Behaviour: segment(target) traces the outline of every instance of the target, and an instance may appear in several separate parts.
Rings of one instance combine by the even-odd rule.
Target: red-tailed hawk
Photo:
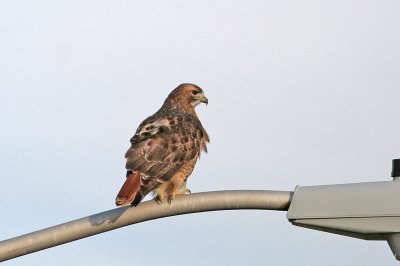
[[[149,192],[155,191],[157,201],[171,203],[174,196],[191,192],[186,187],[187,178],[192,172],[202,150],[207,151],[206,143],[209,142],[209,137],[198,118],[194,108],[202,102],[207,104],[208,100],[205,96],[201,88],[196,85],[186,83],[180,85],[169,94],[161,108],[154,114],[143,121],[139,126],[135,134],[130,140],[131,146],[126,153],[125,158],[127,159],[126,166],[127,171],[126,180],[116,198],[116,206],[128,205],[137,206]]]

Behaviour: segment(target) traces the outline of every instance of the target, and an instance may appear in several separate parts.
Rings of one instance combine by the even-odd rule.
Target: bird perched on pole
[[[201,88],[193,84],[185,83],[180,85],[169,94],[161,108],[154,114],[144,120],[139,126],[135,134],[130,140],[131,146],[125,154],[127,172],[125,181],[116,198],[116,206],[130,205],[137,206],[146,195],[152,191],[156,192],[156,200],[161,203],[166,201],[170,204],[176,195],[191,193],[186,186],[187,179],[193,170],[202,150],[207,152],[206,142],[209,142],[209,137],[197,116],[194,108],[201,103],[208,104],[208,100]]]

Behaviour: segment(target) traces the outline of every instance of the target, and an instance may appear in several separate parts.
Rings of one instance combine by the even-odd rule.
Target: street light
[[[393,161],[392,173],[393,181],[373,182],[333,185],[296,187],[287,215],[288,220],[294,225],[361,239],[370,240],[386,240],[397,260],[400,260],[400,158]]]

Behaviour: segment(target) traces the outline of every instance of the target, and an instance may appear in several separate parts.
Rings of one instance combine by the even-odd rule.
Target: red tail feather
[[[141,185],[140,177],[140,173],[139,172],[135,172],[128,175],[116,198],[116,205],[119,206],[127,205],[131,203],[134,199]]]

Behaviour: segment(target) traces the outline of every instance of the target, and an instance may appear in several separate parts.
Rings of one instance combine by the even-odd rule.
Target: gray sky
[[[208,154],[203,155],[189,181],[188,187],[194,192],[230,189],[259,189],[292,190],[298,185],[313,185],[390,180],[391,159],[400,157],[400,128],[398,107],[400,96],[400,1],[141,1],[0,1],[0,114],[1,206],[0,239],[8,238],[113,208],[115,195],[125,179],[124,154],[139,123],[158,109],[169,92],[182,82],[192,82],[203,88],[209,99],[209,106],[198,106],[198,115],[211,137]],[[251,211],[233,211],[189,215],[152,221],[124,228],[9,261],[3,265],[263,265],[395,265],[395,260],[386,242],[370,242],[294,227],[287,221],[285,212]]]

